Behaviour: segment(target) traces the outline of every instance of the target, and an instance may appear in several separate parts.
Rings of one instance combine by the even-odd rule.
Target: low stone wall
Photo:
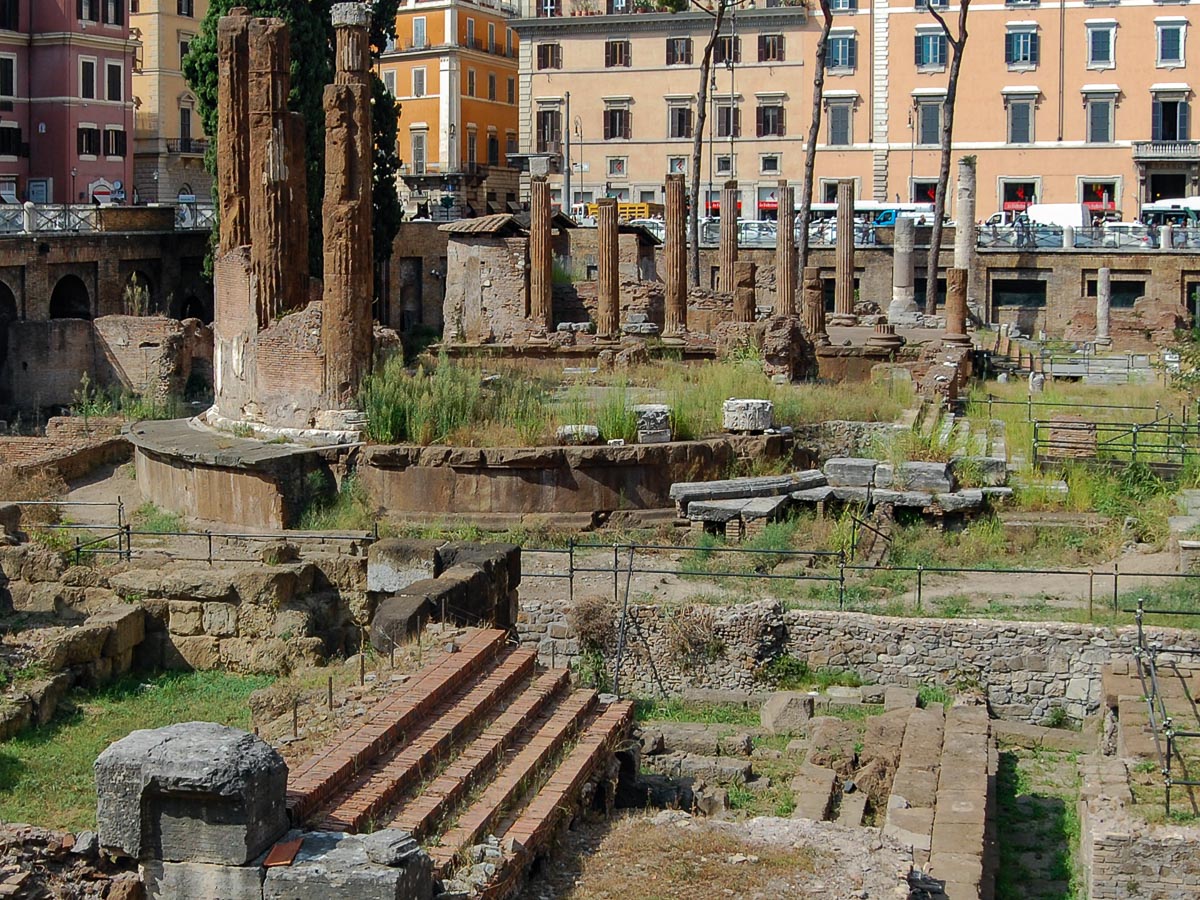
[[[761,672],[767,661],[786,652],[811,666],[854,670],[867,682],[944,686],[954,690],[983,690],[993,711],[1004,717],[1040,723],[1057,707],[1077,721],[1100,710],[1104,700],[1102,683],[1104,664],[1115,658],[1131,658],[1137,632],[1132,627],[1116,629],[1072,624],[872,616],[858,613],[784,609],[777,601],[767,600],[731,607],[700,606],[677,608],[631,605],[626,651],[621,673],[622,689],[644,695],[679,695],[691,688],[750,691],[762,687]],[[538,648],[542,661],[556,660],[560,665],[581,655],[581,644],[568,621],[568,600],[524,602],[517,626],[520,642]],[[1169,643],[1200,649],[1200,635],[1169,629],[1152,629],[1169,635]],[[603,647],[610,671],[615,661],[615,613]]]
[[[671,483],[721,477],[740,456],[761,459],[789,457],[801,468],[809,467],[813,455],[785,435],[729,436],[697,441],[621,446],[498,448],[421,447],[408,445],[364,447],[358,465],[359,479],[375,503],[394,517],[435,515],[447,519],[482,515],[519,514],[530,519],[576,513],[671,507],[669,492]]]
[[[1078,809],[1081,828],[1081,861],[1085,874],[1085,891],[1092,900],[1190,900],[1200,894],[1200,827],[1153,826],[1134,817],[1126,808],[1132,801],[1126,764],[1115,758],[1088,757],[1081,761],[1083,788]]]

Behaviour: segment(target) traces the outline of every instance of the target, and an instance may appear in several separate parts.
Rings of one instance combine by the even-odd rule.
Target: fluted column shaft
[[[780,180],[778,187],[776,267],[776,297],[775,314],[780,315],[795,315],[797,266],[797,251],[794,227],[795,218],[794,197],[794,188],[788,186],[786,180]]]
[[[726,293],[734,292],[735,276],[735,265],[738,257],[737,212],[738,184],[735,179],[726,182],[721,190],[720,205],[720,224],[718,258],[718,268],[719,290]]]
[[[552,327],[552,276],[551,233],[550,219],[551,215],[549,186],[545,176],[536,176],[531,180],[529,249],[530,263],[529,289],[530,293],[530,321],[535,330],[551,331]]]
[[[965,345],[970,342],[966,334],[967,286],[968,273],[966,269],[951,268],[946,271],[947,281],[947,288],[945,308],[945,334],[942,343],[956,345]]]
[[[825,320],[825,307],[824,292],[819,267],[807,267],[803,270],[802,295],[802,306],[805,328],[810,339],[817,345],[828,345],[829,341]]]
[[[250,243],[249,187],[250,177],[250,136],[246,124],[249,118],[249,25],[251,20],[246,10],[240,6],[219,20],[217,37],[218,67],[217,147],[218,159],[218,203],[220,219],[219,254],[223,255],[233,249]]]
[[[665,274],[666,284],[664,335],[677,336],[686,331],[687,317],[686,297],[687,287],[686,263],[687,259],[686,208],[684,174],[668,174],[666,180],[666,236],[664,253],[666,270]]]
[[[854,209],[855,197],[854,184],[852,180],[845,179],[838,182],[837,201],[836,267],[835,272],[835,314],[840,315],[854,315]]]
[[[610,198],[598,200],[598,282],[597,333],[603,337],[612,337],[617,333],[619,325],[619,262],[617,216],[617,200]]]

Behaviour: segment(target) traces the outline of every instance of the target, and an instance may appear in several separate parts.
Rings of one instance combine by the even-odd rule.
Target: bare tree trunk
[[[944,102],[940,149],[940,161],[930,242],[929,254],[926,267],[926,295],[924,305],[924,314],[935,315],[938,289],[937,276],[952,150],[952,143],[955,103],[962,55],[968,35],[967,22],[970,0],[961,0],[959,16],[957,37],[953,36],[944,18],[933,6],[929,5],[929,11],[941,27],[951,51],[951,56],[946,97]]]
[[[699,228],[698,223],[704,128],[707,119],[708,93],[713,49],[718,39],[730,0],[721,0],[717,4],[710,33],[701,59],[697,114],[693,127],[693,142],[688,199],[688,277],[690,286],[697,288],[700,284]]]
[[[824,84],[829,35],[833,21],[832,12],[829,0],[819,0],[823,21],[821,34],[817,45],[813,87],[813,102],[812,117],[806,147],[805,163],[800,202],[800,213],[798,220],[799,237],[798,242],[798,265],[801,273],[808,264],[809,250],[809,230],[814,179],[816,150],[821,122]]]

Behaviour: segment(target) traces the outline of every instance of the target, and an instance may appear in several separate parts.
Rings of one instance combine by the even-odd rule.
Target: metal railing
[[[1171,609],[1145,609],[1145,600],[1139,597],[1135,609],[1124,611],[1134,613],[1137,630],[1137,643],[1134,649],[1135,663],[1144,698],[1147,704],[1149,722],[1163,782],[1165,815],[1170,818],[1172,789],[1177,786],[1187,788],[1200,787],[1200,780],[1190,776],[1180,750],[1179,741],[1200,738],[1200,713],[1196,713],[1195,699],[1189,697],[1189,702],[1196,717],[1196,725],[1190,729],[1177,727],[1160,686],[1160,656],[1183,656],[1200,657],[1200,649],[1166,646],[1159,640],[1151,641],[1146,633],[1144,622],[1147,615],[1179,616],[1190,617],[1200,616],[1200,611]],[[1177,761],[1182,767],[1182,777],[1176,777],[1174,771]],[[1193,812],[1197,811],[1195,798],[1192,797]]]
[[[216,217],[215,207],[211,204],[189,203],[180,203],[175,208],[175,228],[181,230],[209,230],[214,226]]]
[[[1088,421],[1055,421],[1033,420],[1032,457],[1037,464],[1062,462],[1131,464],[1140,462],[1156,466],[1182,467],[1200,454],[1200,422],[1176,422],[1173,414],[1147,423]]]
[[[201,138],[181,138],[177,139],[169,139],[166,141],[168,153],[183,155],[204,155],[207,150],[209,140]]]
[[[950,402],[960,409],[972,406],[986,408],[987,419],[993,418],[994,407],[1003,406],[1018,406],[1026,409],[1026,422],[1035,422],[1034,411],[1046,408],[1052,409],[1093,411],[1104,410],[1118,410],[1122,412],[1144,412],[1153,413],[1151,422],[1164,417],[1162,401],[1156,401],[1153,406],[1063,402],[1034,400],[1034,394],[1027,394],[1026,398],[1021,400],[1010,400],[1001,398],[989,392],[983,398],[975,397],[962,397]],[[1183,423],[1189,422],[1189,410],[1192,404],[1185,402],[1180,404],[1179,414]],[[1200,421],[1200,397],[1194,401],[1197,410],[1192,414]],[[1167,415],[1174,414],[1169,410]]]

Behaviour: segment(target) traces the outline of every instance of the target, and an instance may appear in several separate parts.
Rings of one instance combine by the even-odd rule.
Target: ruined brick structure
[[[218,112],[219,194],[223,228],[216,265],[215,404],[204,417],[219,428],[245,424],[266,434],[284,430],[291,436],[341,439],[356,436],[362,418],[349,407],[372,358],[371,147],[368,27],[370,14],[361,3],[339,3],[332,7],[337,46],[334,84],[325,88],[326,160],[324,255],[325,283],[318,298],[308,275],[308,217],[302,119],[288,109],[290,46],[288,28],[278,19],[252,18],[243,7],[233,8],[218,26],[219,108]]]

